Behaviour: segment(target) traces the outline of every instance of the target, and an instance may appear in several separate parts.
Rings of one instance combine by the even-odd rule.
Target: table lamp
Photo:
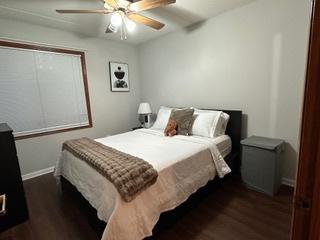
[[[152,113],[151,108],[149,103],[145,102],[141,103],[140,103],[138,111],[138,114],[143,115],[144,115],[143,120],[141,122],[142,126],[147,127],[145,128],[149,128],[151,126],[150,115]]]

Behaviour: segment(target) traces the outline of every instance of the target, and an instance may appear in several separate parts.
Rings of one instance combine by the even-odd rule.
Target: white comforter
[[[98,217],[108,223],[101,240],[139,240],[145,237],[152,235],[152,230],[162,212],[175,208],[187,199],[194,192],[216,176],[222,177],[231,171],[223,159],[212,139],[192,136],[186,136],[164,137],[162,132],[151,130],[142,129],[105,138],[97,139],[96,141],[125,152],[131,155],[139,157],[150,163],[157,170],[159,175],[156,183],[143,192],[131,202],[124,202],[113,185],[100,174],[83,161],[79,160],[67,151],[63,151],[55,171],[56,176],[62,175],[74,185],[98,212]],[[93,191],[94,187],[100,191]]]

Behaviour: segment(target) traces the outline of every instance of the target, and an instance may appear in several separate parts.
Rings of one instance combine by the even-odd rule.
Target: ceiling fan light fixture
[[[118,28],[119,27],[122,25],[123,21],[123,19],[121,13],[117,12],[113,13],[113,14],[110,19],[111,25],[113,25],[113,26]]]
[[[120,28],[113,25],[110,23],[107,28],[106,33],[117,33],[119,29]]]
[[[129,32],[133,32],[134,31],[136,27],[136,23],[128,19],[125,24],[128,31]]]

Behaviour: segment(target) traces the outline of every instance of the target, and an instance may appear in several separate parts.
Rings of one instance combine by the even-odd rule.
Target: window
[[[29,137],[88,127],[92,127],[85,63],[85,57],[83,52],[30,45],[0,41],[0,122],[6,122],[13,128],[15,137],[19,139]]]

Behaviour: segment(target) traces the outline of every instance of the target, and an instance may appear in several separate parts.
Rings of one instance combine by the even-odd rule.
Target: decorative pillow
[[[177,126],[177,134],[179,135],[183,135],[187,136],[191,134],[191,128],[192,126],[194,109],[190,109],[188,108],[186,109],[176,110],[172,110],[168,124],[171,120],[172,120],[176,122]]]
[[[164,130],[166,127],[169,120],[172,109],[167,107],[161,106],[158,112],[156,121],[155,122],[151,128],[154,129],[158,129],[164,131]]]
[[[222,111],[218,111],[202,110],[195,109],[194,115],[194,119],[192,127],[192,132],[191,130],[192,135],[194,135],[212,138],[216,136],[217,124],[220,117],[222,113]]]

